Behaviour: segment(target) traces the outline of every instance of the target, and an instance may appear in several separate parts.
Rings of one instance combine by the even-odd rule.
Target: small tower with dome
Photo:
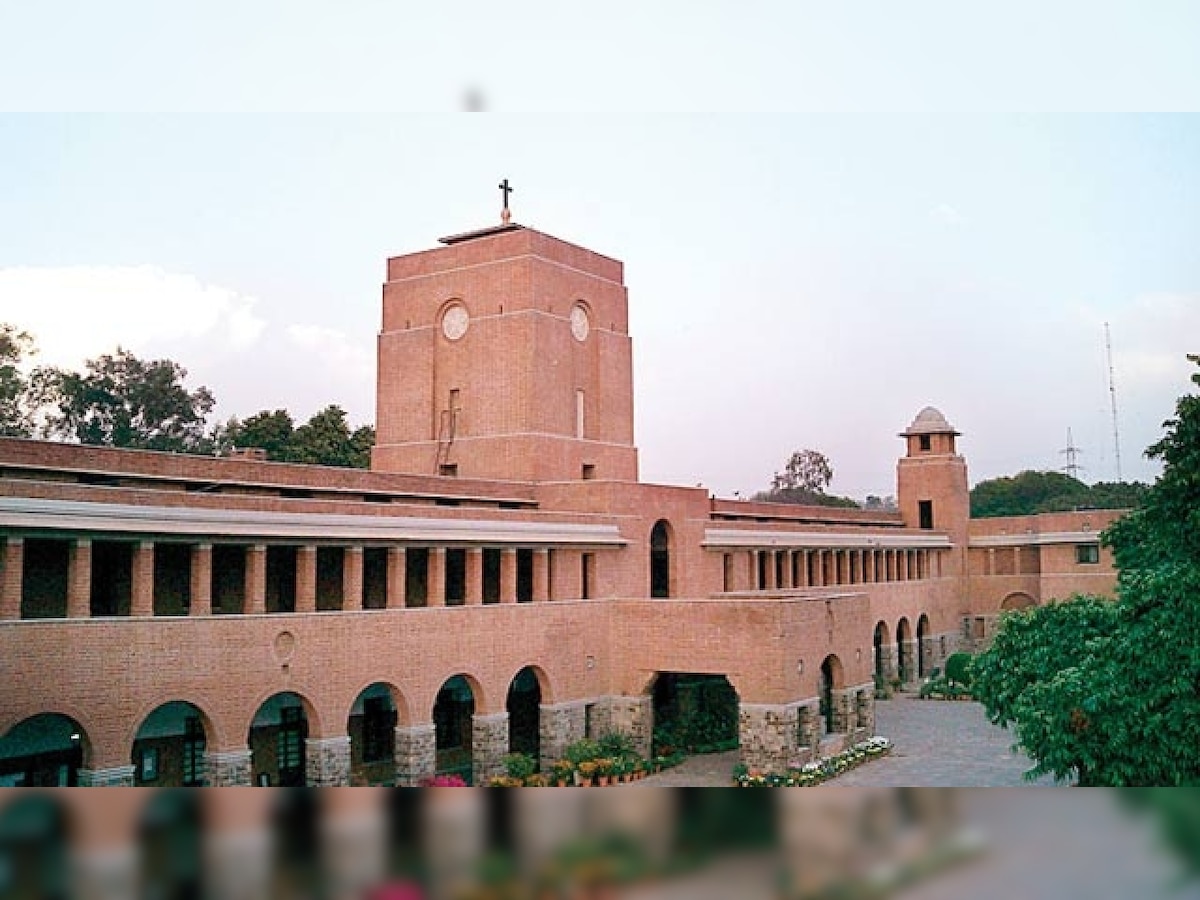
[[[969,497],[966,462],[957,452],[956,439],[960,434],[936,407],[928,406],[919,412],[907,429],[899,435],[906,440],[906,455],[899,460],[897,476],[898,504],[907,526],[923,529],[948,532],[956,544],[965,543],[969,513]]]

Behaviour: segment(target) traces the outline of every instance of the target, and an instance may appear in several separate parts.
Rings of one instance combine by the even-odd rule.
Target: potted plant
[[[555,785],[560,787],[567,786],[573,783],[576,769],[574,764],[570,760],[564,759],[560,759],[553,764],[552,769],[555,781]]]
[[[584,760],[577,765],[576,769],[577,783],[579,786],[588,787],[592,786],[597,770],[597,764],[595,760]]]

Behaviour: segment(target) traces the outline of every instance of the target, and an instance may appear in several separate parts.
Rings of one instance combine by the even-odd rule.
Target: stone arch
[[[1031,608],[1037,605],[1033,597],[1026,593],[1022,592],[1013,592],[1004,597],[1000,607],[1001,612],[1015,611]]]
[[[671,750],[684,749],[694,752],[711,752],[717,748],[706,745],[737,745],[739,741],[739,717],[741,698],[732,680],[726,674],[668,671],[655,672],[649,688],[651,707],[651,728],[656,740],[665,741]],[[655,753],[666,748],[657,747]]]
[[[885,621],[880,620],[875,627],[873,635],[873,665],[874,675],[877,680],[885,681],[890,679],[891,671],[891,661],[889,648],[891,644],[889,629]]]
[[[898,676],[901,682],[907,684],[913,680],[914,672],[914,648],[912,627],[907,617],[902,617],[897,621],[896,632],[896,639],[898,662]]]
[[[221,746],[214,742],[210,719],[201,708],[188,701],[169,700],[157,705],[142,717],[129,742],[130,761],[134,768],[134,784],[159,787],[188,787],[201,786],[206,783],[205,752],[209,745]]]
[[[90,765],[92,758],[92,745],[87,733],[74,717],[53,711],[34,714],[15,723],[0,738],[0,784],[11,786],[73,786],[78,784],[79,770]]]
[[[263,786],[303,787],[307,782],[307,760],[306,743],[310,736],[320,733],[320,724],[315,714],[313,705],[307,698],[295,691],[278,691],[264,698],[256,708],[247,730],[247,744],[251,751],[252,784]]]
[[[918,619],[916,634],[916,661],[918,678],[924,678],[929,672],[930,668],[928,656],[928,640],[930,636],[930,625],[928,616],[922,613]]]
[[[540,758],[540,707],[548,699],[543,687],[546,682],[545,674],[535,666],[525,666],[515,674],[509,684],[506,699],[506,710],[508,717],[508,752],[529,754],[536,759]]]
[[[481,712],[480,694],[477,680],[465,673],[458,673],[447,678],[440,687],[433,705],[432,715],[435,731],[435,768],[438,773],[459,775],[470,784],[474,773],[474,717]]]
[[[834,692],[844,689],[844,671],[840,659],[834,654],[829,654],[822,662],[819,672],[819,709],[825,732],[830,733],[834,732],[835,709]]]
[[[66,900],[71,894],[69,880],[70,820],[66,809],[60,799],[47,793],[30,793],[10,798],[0,812],[0,870],[5,873],[4,896],[44,898],[48,900]]]
[[[672,546],[674,542],[673,530],[667,519],[659,519],[652,527],[649,538],[650,564],[650,598],[670,598],[674,593],[674,573],[671,560]]]
[[[386,688],[397,713],[397,726],[403,726],[412,725],[412,708],[405,694],[394,682],[387,679],[364,679],[360,683],[350,702],[351,709],[366,690],[380,686]]]
[[[553,683],[545,669],[536,663],[529,662],[519,667],[513,672],[513,679],[523,670],[529,669],[537,680],[538,685],[541,696],[541,702],[545,704],[551,704],[555,702],[556,694]],[[511,677],[509,682],[511,685]]]
[[[408,722],[407,706],[401,693],[394,685],[383,681],[373,681],[359,690],[351,703],[347,717],[346,732],[350,740],[350,784],[355,785],[392,785],[395,781],[395,768],[396,726]]]

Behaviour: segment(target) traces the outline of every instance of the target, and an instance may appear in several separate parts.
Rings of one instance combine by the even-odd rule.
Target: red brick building
[[[661,686],[677,676],[723,676],[737,692],[741,755],[749,765],[775,770],[873,733],[874,678],[917,681],[954,650],[985,638],[999,610],[1113,586],[1112,562],[1096,541],[1111,512],[969,521],[966,463],[956,450],[957,432],[930,407],[903,433],[895,513],[715,500],[705,490],[640,483],[634,442],[632,357],[622,263],[530,229],[507,224],[443,240],[443,247],[388,260],[378,352],[377,441],[370,472],[0,439],[0,784],[410,784],[440,768],[492,774],[512,748],[553,760],[575,739],[619,728],[648,751]]]

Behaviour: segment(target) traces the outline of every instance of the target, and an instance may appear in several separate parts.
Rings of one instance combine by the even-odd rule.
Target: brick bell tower
[[[371,459],[374,471],[544,482],[595,479],[637,481],[637,452],[633,442],[632,352],[622,263],[510,221],[507,179],[501,186],[506,200],[501,225],[439,239],[444,247],[388,259],[378,346],[376,443]]]
[[[966,546],[969,511],[969,495],[966,460],[956,451],[956,438],[960,435],[937,409],[926,406],[900,436],[906,440],[906,455],[899,460],[897,474],[898,505],[907,526],[948,532],[956,546]]]

